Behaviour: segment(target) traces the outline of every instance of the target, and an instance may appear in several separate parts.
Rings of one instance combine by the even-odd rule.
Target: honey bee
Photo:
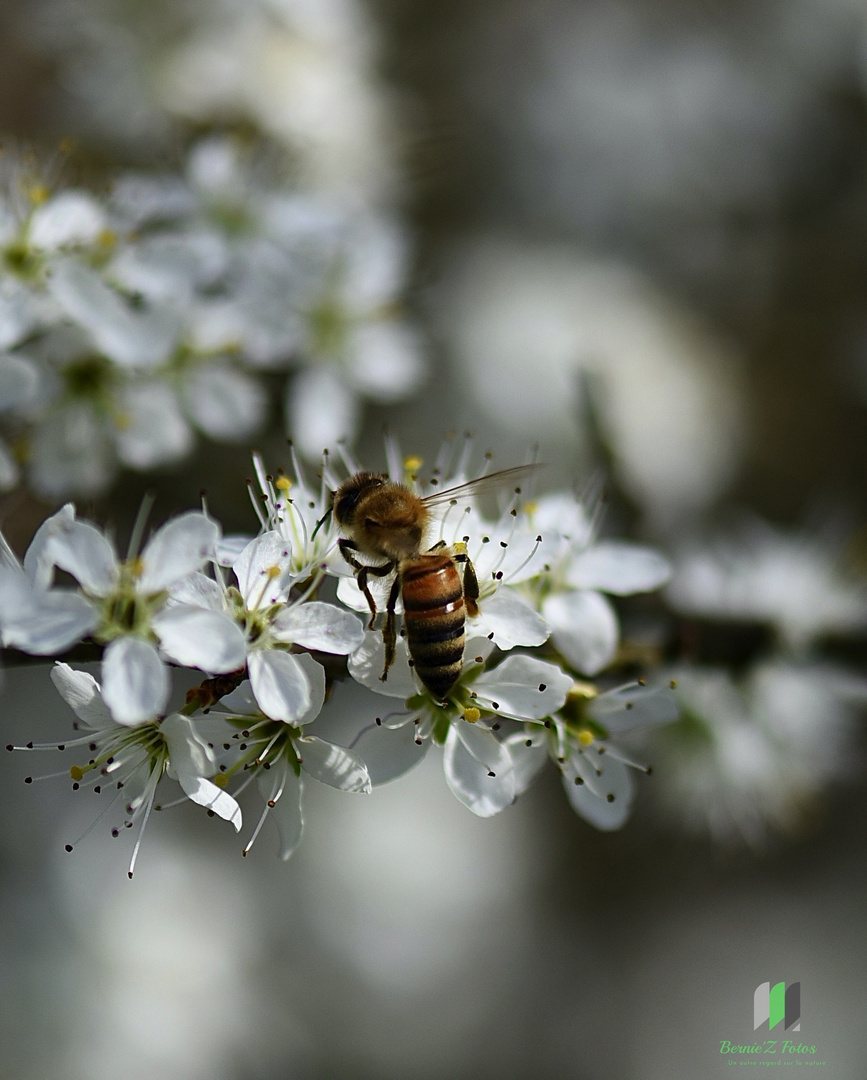
[[[369,578],[394,576],[387,602],[383,634],[385,661],[381,680],[385,682],[396,651],[396,604],[399,595],[403,601],[405,630],[411,662],[423,685],[441,702],[462,673],[466,616],[478,614],[479,582],[463,543],[450,548],[442,540],[423,551],[431,520],[430,507],[519,480],[538,466],[529,464],[491,474],[423,498],[404,485],[390,480],[386,474],[357,472],[332,492],[331,512],[345,536],[338,541],[340,553],[354,571],[359,588],[365,596],[371,612],[369,630],[374,627],[378,609],[368,586]],[[372,565],[359,560],[358,555],[383,561]]]

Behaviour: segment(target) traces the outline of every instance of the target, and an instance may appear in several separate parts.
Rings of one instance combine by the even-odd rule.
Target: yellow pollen
[[[537,508],[537,503],[531,500],[524,503],[524,509],[527,514],[531,516],[536,512]]]
[[[74,781],[78,782],[82,780],[84,775],[83,771],[80,767],[76,765],[72,765],[70,768],[70,776]]]
[[[573,699],[578,699],[591,700],[598,695],[598,689],[593,684],[580,681],[574,681],[567,695]]]
[[[423,459],[417,456],[412,455],[404,458],[404,469],[410,473],[415,473],[420,469],[423,463]]]
[[[671,679],[669,684],[671,689],[676,689],[677,685],[677,681],[673,679]]]
[[[144,563],[141,556],[137,555],[129,559],[127,564],[130,572],[133,577],[136,578],[140,577],[144,569]]]
[[[593,743],[594,739],[592,732],[587,729],[582,729],[576,733],[577,740],[584,746],[588,746]]]
[[[481,713],[479,709],[474,707],[468,707],[462,714],[463,719],[470,723],[475,723],[481,718]]]
[[[277,489],[285,493],[289,491],[293,485],[291,480],[285,476],[279,476],[274,483]]]
[[[117,235],[112,229],[102,229],[97,236],[97,243],[100,247],[108,249],[114,247],[117,241]]]
[[[48,188],[44,184],[38,183],[33,183],[25,186],[25,193],[32,203],[37,206],[43,204],[48,198],[50,193]]]
[[[217,773],[213,778],[213,783],[217,786],[221,788],[227,787],[229,779],[226,774],[221,773]]]
[[[273,565],[267,568],[266,574],[269,579],[274,579],[280,576],[281,572],[280,566]]]
[[[467,547],[466,543],[462,541],[457,541],[452,546],[453,553],[457,555],[463,555],[467,554]]]

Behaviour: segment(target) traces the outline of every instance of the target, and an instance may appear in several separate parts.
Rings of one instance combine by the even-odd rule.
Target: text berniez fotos
[[[735,1045],[726,1040],[722,1040],[720,1044],[720,1054],[727,1054],[793,1053],[802,1054],[813,1054],[817,1051],[815,1045],[806,1045],[802,1043],[797,1044],[787,1039],[781,1043],[777,1040],[766,1040],[762,1043],[747,1045]]]

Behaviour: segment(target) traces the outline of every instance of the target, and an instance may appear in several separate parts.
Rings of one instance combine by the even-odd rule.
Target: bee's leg
[[[463,564],[463,581],[462,585],[465,604],[468,616],[476,616],[479,612],[478,600],[480,591],[477,577],[474,566],[469,556],[464,543],[456,543],[454,547],[454,559],[456,563]]]
[[[371,612],[371,618],[368,625],[368,629],[374,629],[377,612],[376,603],[367,585],[368,576],[384,577],[394,569],[395,564],[390,562],[381,566],[370,566],[359,562],[352,553],[359,550],[357,546],[353,541],[346,539],[339,539],[338,544],[341,555],[356,573],[356,582],[365,597]]]
[[[396,629],[395,608],[400,589],[400,576],[396,575],[388,597],[385,624],[383,628],[383,639],[385,650],[384,666],[380,681],[386,681],[389,669],[395,661],[396,647]]]

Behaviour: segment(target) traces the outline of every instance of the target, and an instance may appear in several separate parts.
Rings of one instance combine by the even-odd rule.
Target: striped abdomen
[[[443,700],[461,674],[465,639],[465,610],[461,576],[451,556],[447,554],[431,553],[405,560],[400,564],[401,589],[408,646],[415,670],[422,682],[438,700]]]

